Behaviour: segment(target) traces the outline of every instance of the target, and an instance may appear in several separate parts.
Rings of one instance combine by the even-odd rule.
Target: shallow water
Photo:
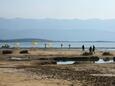
[[[113,59],[110,59],[110,58],[105,58],[103,59],[101,58],[101,59],[97,59],[97,58],[93,59],[92,58],[91,59],[83,59],[83,58],[82,59],[79,59],[79,58],[75,59],[74,58],[73,59],[63,59],[61,58],[61,59],[58,58],[58,59],[55,59],[56,62],[56,64],[65,64],[66,65],[66,64],[87,64],[87,63],[90,64],[90,63],[94,63],[94,64],[106,64],[106,63],[114,63],[115,62],[115,58],[113,57]],[[8,60],[12,60],[12,61],[30,61],[30,60],[34,60],[34,59],[31,59],[27,57],[25,58],[24,57],[22,58],[22,57],[10,57],[10,58],[8,58]],[[50,61],[50,60],[47,60],[47,61]],[[39,61],[41,61],[38,59]],[[42,60],[43,61],[43,60]],[[45,61],[46,61],[46,60]],[[52,60],[51,61],[52,61]]]
[[[61,61],[57,62],[57,64],[74,64],[76,62],[74,61]]]
[[[44,48],[46,43],[47,45],[47,47],[56,48],[60,48],[61,46],[61,44],[63,44],[63,48],[68,48],[69,46],[67,45],[71,44],[71,47],[74,48],[81,48],[82,45],[85,45],[85,47],[89,48],[90,46],[95,45],[97,49],[105,50],[109,50],[107,49],[111,50],[115,50],[115,42],[39,42],[35,45],[33,47],[32,43],[33,42],[20,42],[18,46],[20,47],[24,47],[27,48],[32,47]],[[7,44],[8,44],[12,47],[16,47],[16,43],[18,42],[7,42]],[[4,45],[3,41],[2,43],[1,41],[0,46]]]
[[[94,62],[98,64],[107,63],[113,63],[114,61],[113,60],[105,61],[102,59],[100,59],[97,61]]]
[[[98,61],[60,61],[56,63],[59,64],[73,64],[77,63],[75,64],[79,63],[82,64],[87,63],[91,63],[100,64],[113,63],[114,63],[113,59],[112,59],[108,61],[104,61],[103,59],[99,59]]]

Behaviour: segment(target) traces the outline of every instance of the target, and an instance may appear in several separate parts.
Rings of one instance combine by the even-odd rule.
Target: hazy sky
[[[11,18],[17,18],[15,17],[24,18],[30,18],[34,19],[45,18],[52,18],[65,19],[65,18],[69,19],[73,18],[86,19],[92,18],[107,19],[115,19],[115,0],[0,0],[0,17]]]

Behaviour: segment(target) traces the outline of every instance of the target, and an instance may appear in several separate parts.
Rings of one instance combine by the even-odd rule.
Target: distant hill
[[[0,42],[30,42],[34,41],[39,42],[66,42],[75,43],[73,42],[78,43],[96,43],[94,42],[99,43],[115,43],[115,41],[60,41],[52,40],[42,39],[28,38],[24,38],[22,39],[12,39],[4,40],[0,40]]]
[[[30,42],[34,41],[41,42],[51,42],[51,40],[43,39],[39,39],[29,38],[25,38],[23,39],[14,39],[4,40],[0,40],[0,42]]]
[[[48,41],[46,40],[41,40],[43,39],[47,39],[61,41],[95,41],[99,40],[106,41],[115,41],[115,19],[108,20],[92,19],[83,20],[75,19],[41,19],[24,19],[18,18],[10,19],[0,18],[0,39],[17,39],[14,41],[30,41],[34,39],[28,39],[20,40],[17,38],[35,38],[35,40],[39,37],[41,41]],[[4,41],[8,41],[10,40],[6,40]]]

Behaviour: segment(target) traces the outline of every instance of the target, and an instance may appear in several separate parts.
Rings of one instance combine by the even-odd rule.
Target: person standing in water
[[[82,45],[82,51],[85,51],[85,47],[86,46]]]

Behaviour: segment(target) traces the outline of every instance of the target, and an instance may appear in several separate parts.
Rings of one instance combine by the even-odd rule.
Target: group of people
[[[95,53],[95,46],[94,45],[89,47],[89,52],[91,53]],[[82,51],[85,51],[85,47],[86,46],[82,45]]]

